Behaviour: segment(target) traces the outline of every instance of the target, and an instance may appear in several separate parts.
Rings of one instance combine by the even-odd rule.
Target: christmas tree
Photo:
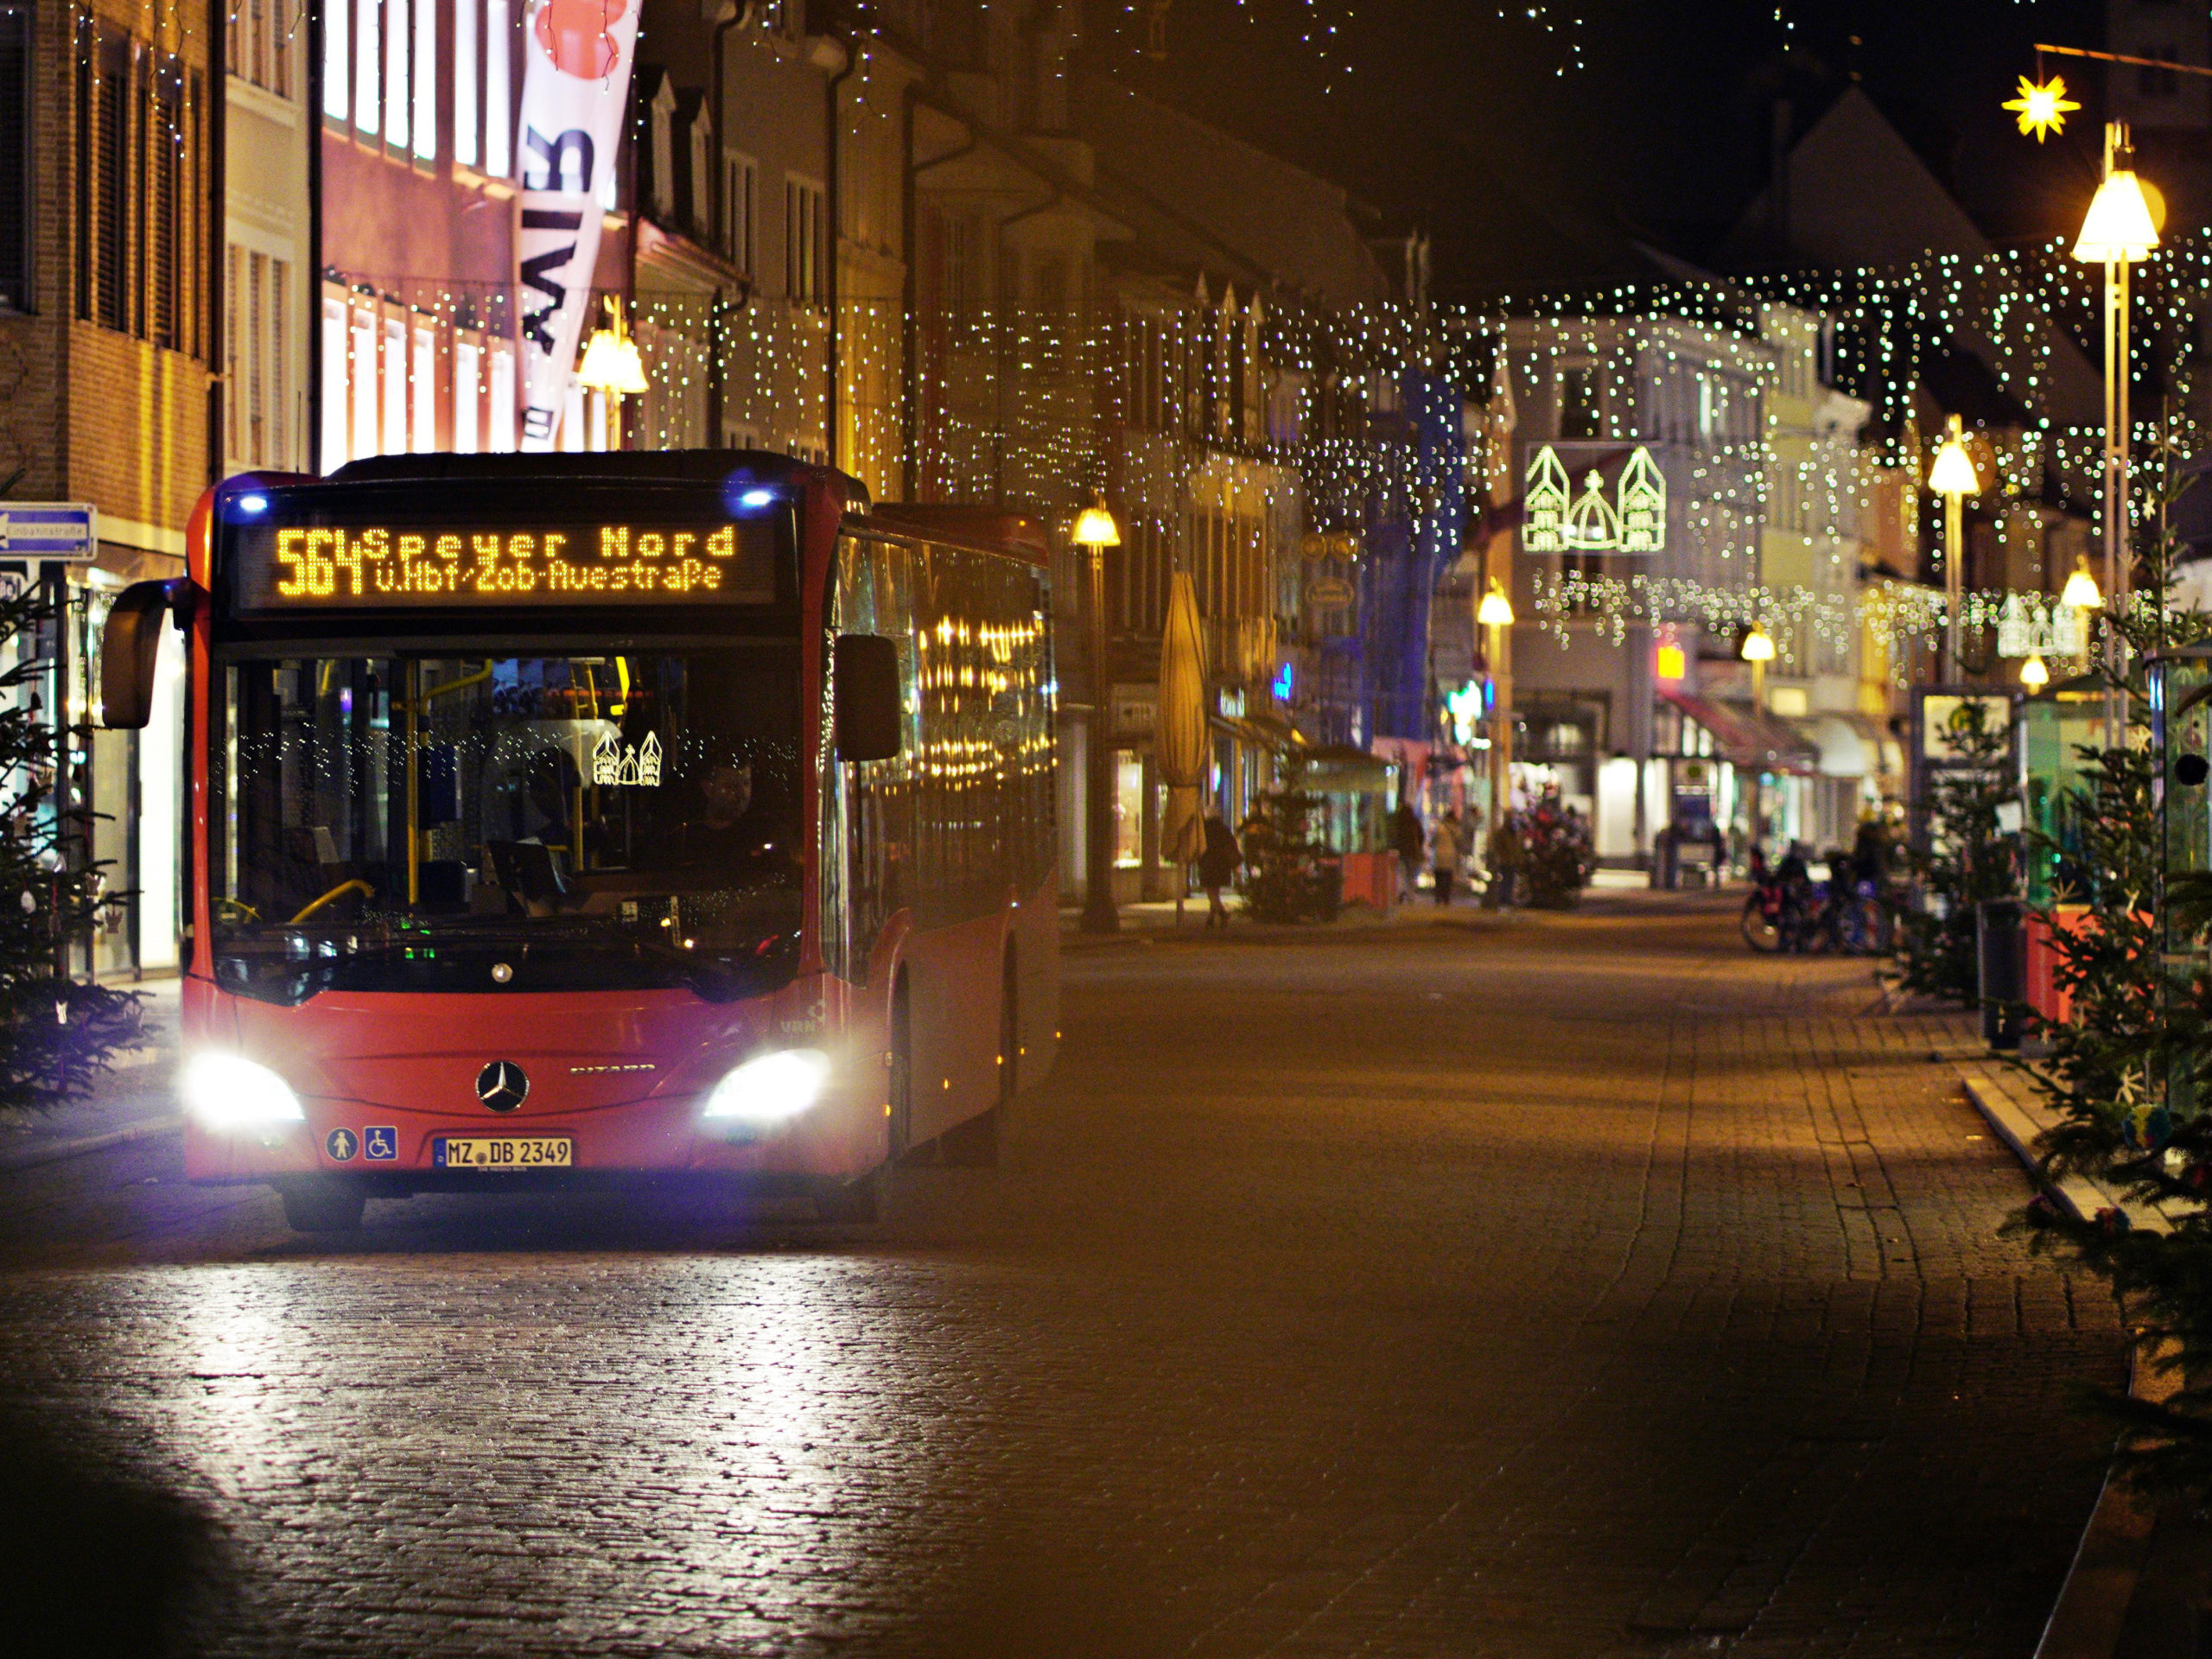
[[[0,673],[0,1108],[40,1110],[90,1093],[118,1048],[135,1038],[139,1027],[138,998],[73,976],[66,967],[73,943],[88,935],[101,902],[123,896],[100,893],[105,871],[89,857],[93,814],[77,798],[56,791],[56,732],[41,719],[36,689],[48,664],[39,660],[37,639],[55,618],[41,595],[35,590],[0,601],[0,661],[12,655],[16,665]],[[89,729],[67,732],[66,741],[80,746],[89,743]]]
[[[1312,833],[1314,818],[1322,804],[1318,796],[1304,789],[1306,762],[1294,752],[1285,758],[1279,787],[1259,796],[1241,835],[1244,858],[1238,885],[1248,915],[1258,921],[1289,923],[1334,919],[1340,900],[1341,868],[1325,844]]]
[[[1969,697],[1960,702],[1948,721],[1945,735],[1955,765],[1933,774],[1925,846],[1908,855],[1920,903],[1903,908],[1897,918],[1892,976],[1903,989],[1974,1005],[1979,991],[1975,916],[1982,900],[2016,896],[2018,883],[2013,848],[2000,830],[1998,808],[2017,796],[2010,766],[2011,737],[2006,727],[1992,721],[1984,701]]]
[[[2212,1219],[2202,1207],[2212,1183],[2212,987],[2203,942],[2212,918],[2212,874],[2169,877],[2160,781],[2168,760],[2153,741],[2144,656],[2205,637],[2212,621],[2196,613],[2176,615],[2165,602],[2168,548],[2155,549],[2139,603],[2107,621],[2129,645],[2128,730],[2120,746],[2083,752],[2087,784],[2071,804],[2076,844],[2066,849],[2078,883],[2057,899],[2093,907],[2085,921],[2052,930],[2056,983],[2072,1001],[2066,1020],[2035,1021],[2048,1056],[2030,1072],[2062,1120],[2039,1143],[2047,1179],[2078,1173],[2101,1180],[2138,1206],[2163,1205],[2171,1230],[2131,1227],[2121,1208],[2079,1219],[2044,1192],[2018,1218],[2039,1249],[2062,1250],[2113,1283],[2144,1358],[2177,1375],[2183,1386],[2162,1403],[2109,1393],[2102,1407],[2137,1431],[2121,1442],[2115,1467],[2145,1490],[2208,1498],[2212,1491]],[[2176,776],[2191,776],[2176,754]]]

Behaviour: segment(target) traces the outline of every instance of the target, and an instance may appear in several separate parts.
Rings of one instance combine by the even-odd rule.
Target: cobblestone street
[[[235,1654],[736,1653],[1086,1656],[2029,1655],[2097,1491],[2108,1435],[2076,1410],[2076,1389],[2122,1377],[2113,1304],[1997,1230],[2027,1187],[1932,1052],[1964,1046],[1965,1022],[1881,1013],[1866,963],[1752,958],[1723,899],[1599,898],[1584,914],[1345,931],[1294,942],[1137,938],[1070,949],[1060,1067],[1009,1127],[997,1169],[906,1171],[878,1228],[525,1196],[372,1205],[365,1232],[337,1249],[296,1239],[268,1193],[184,1186],[176,1136],[154,1135],[0,1177],[0,1410],[191,1503],[218,1535],[226,1568],[212,1648]]]

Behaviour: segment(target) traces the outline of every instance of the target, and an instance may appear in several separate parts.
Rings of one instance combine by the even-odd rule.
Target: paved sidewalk
[[[0,1113],[0,1171],[26,1167],[143,1136],[167,1133],[181,1125],[173,1087],[178,1048],[179,979],[171,978],[120,987],[144,995],[145,1042],[115,1057],[111,1072],[91,1096],[43,1114]]]

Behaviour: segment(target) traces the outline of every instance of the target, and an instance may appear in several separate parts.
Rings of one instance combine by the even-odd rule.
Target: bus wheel
[[[880,1173],[873,1173],[850,1183],[833,1179],[817,1183],[811,1193],[818,1220],[826,1224],[873,1224],[879,1218]]]
[[[366,1192],[357,1185],[319,1177],[283,1184],[279,1189],[288,1225],[296,1231],[311,1233],[353,1231],[361,1227],[365,1205]]]

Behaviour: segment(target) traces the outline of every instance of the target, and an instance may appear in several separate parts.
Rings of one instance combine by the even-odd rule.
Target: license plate
[[[573,1164],[573,1142],[569,1137],[441,1138],[432,1140],[434,1166],[499,1171],[570,1167]]]

